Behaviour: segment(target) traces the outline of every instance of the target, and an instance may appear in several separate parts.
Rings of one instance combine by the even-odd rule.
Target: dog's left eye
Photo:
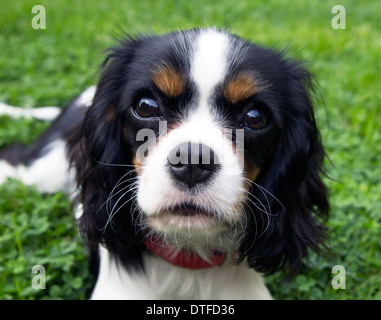
[[[139,116],[143,118],[148,118],[155,117],[159,116],[160,112],[160,111],[159,107],[157,103],[154,99],[145,97],[146,98],[141,98],[135,107],[135,113]]]
[[[242,126],[253,130],[260,130],[266,127],[268,123],[268,119],[265,112],[259,109],[253,109],[246,113],[241,123]]]

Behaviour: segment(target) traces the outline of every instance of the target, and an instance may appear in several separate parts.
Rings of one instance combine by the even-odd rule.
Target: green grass
[[[89,276],[87,259],[81,244],[74,219],[70,213],[70,202],[59,193],[51,196],[40,195],[34,188],[27,187],[16,181],[12,181],[5,186],[0,186],[0,210],[1,214],[0,233],[0,299],[72,299],[85,298],[91,283],[91,277]],[[32,273],[32,267],[39,264],[45,268],[46,281],[45,289],[33,288],[32,283],[34,278],[39,279],[40,272]]]
[[[0,14],[0,101],[23,106],[56,105],[64,106],[83,89],[96,81],[98,67],[104,57],[103,49],[115,43],[114,38],[124,30],[133,34],[140,32],[155,32],[162,33],[181,28],[213,26],[224,27],[233,32],[264,45],[279,48],[289,47],[290,56],[305,59],[317,79],[319,95],[315,100],[317,119],[330,160],[326,165],[331,179],[326,179],[330,195],[332,211],[328,224],[330,231],[330,245],[335,252],[334,257],[322,258],[313,255],[301,274],[288,282],[281,282],[281,273],[268,278],[268,284],[275,297],[281,299],[381,299],[381,130],[381,96],[379,75],[381,70],[381,24],[380,19],[381,5],[380,1],[339,1],[345,6],[347,30],[335,30],[331,28],[331,8],[338,2],[329,0],[309,2],[299,0],[239,1],[223,0],[216,2],[201,0],[160,1],[120,0],[100,1],[41,1],[17,0],[2,3]],[[87,261],[70,210],[69,201],[60,194],[45,196],[38,194],[34,189],[13,181],[0,187],[0,299],[83,299],[92,281],[87,270]],[[29,143],[46,128],[46,124],[0,117],[0,148],[18,140]],[[33,30],[31,9],[36,3],[46,7],[46,30]],[[36,290],[30,286],[33,278],[32,267],[37,264],[45,266],[47,276],[46,289]],[[333,275],[330,271],[334,265],[343,265],[346,271],[346,289],[332,289],[331,282]]]

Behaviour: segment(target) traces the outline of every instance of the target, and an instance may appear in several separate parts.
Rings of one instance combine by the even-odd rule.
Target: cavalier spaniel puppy
[[[76,196],[79,228],[85,242],[98,258],[98,275],[92,299],[271,299],[262,277],[284,268],[294,275],[300,268],[302,259],[307,257],[309,249],[319,252],[324,248],[325,231],[320,217],[325,217],[329,208],[326,189],[321,179],[324,151],[316,124],[309,94],[312,88],[310,74],[299,62],[288,59],[284,54],[258,46],[224,31],[213,29],[196,29],[159,36],[129,37],[111,49],[103,65],[99,83],[82,94],[55,120],[50,128],[30,147],[15,145],[2,151],[0,180],[14,176],[29,184],[35,184],[44,193],[63,189]],[[3,105],[8,114],[19,111]]]

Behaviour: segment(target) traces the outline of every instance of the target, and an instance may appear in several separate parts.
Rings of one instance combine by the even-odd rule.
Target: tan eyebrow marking
[[[158,89],[163,93],[169,97],[178,97],[184,92],[185,88],[185,83],[183,78],[181,74],[172,66],[170,64],[164,63],[155,70],[151,76],[152,80]]]
[[[258,92],[259,88],[255,79],[248,74],[244,72],[240,73],[232,79],[227,82],[224,88],[224,95],[227,101],[233,104],[235,104],[248,98],[252,96]]]

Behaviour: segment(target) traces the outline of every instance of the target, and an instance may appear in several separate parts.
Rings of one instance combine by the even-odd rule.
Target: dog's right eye
[[[256,131],[263,129],[267,126],[268,122],[268,119],[263,111],[259,109],[253,109],[248,112],[247,113],[241,123],[242,126],[246,128]]]
[[[146,98],[141,98],[137,104],[134,108],[135,112],[139,117],[146,118],[158,117],[160,114],[160,110],[158,105],[154,99],[144,97]]]

